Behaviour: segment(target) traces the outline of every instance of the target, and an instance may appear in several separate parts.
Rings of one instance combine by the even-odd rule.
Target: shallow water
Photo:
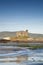
[[[11,64],[18,65],[43,65],[43,49],[40,49],[32,50],[24,48],[20,48],[12,46],[0,46],[0,65],[13,65]]]

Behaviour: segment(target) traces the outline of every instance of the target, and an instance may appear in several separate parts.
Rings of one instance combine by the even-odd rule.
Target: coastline
[[[16,38],[8,40],[6,39],[0,39],[0,43],[2,43],[13,42],[24,43],[43,43],[43,39],[38,39],[38,40],[33,38],[31,39],[28,38],[22,39],[17,38],[15,39]]]

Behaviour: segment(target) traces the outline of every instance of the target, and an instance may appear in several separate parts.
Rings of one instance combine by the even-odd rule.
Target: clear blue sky
[[[43,35],[43,0],[0,0],[0,31],[11,31],[24,30],[28,29],[30,31],[28,32],[37,33],[42,33]]]

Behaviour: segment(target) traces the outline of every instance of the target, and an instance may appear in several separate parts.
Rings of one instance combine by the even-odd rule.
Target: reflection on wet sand
[[[6,47],[2,46],[4,47],[0,47],[0,62],[4,63],[8,62],[6,63],[12,63],[10,62],[15,63],[13,64],[15,65],[15,64],[16,62],[17,64],[16,65],[20,64],[20,65],[29,65],[29,63],[38,63],[38,62],[42,63],[43,61],[43,49],[32,50],[24,48],[12,47]],[[40,52],[41,50],[41,54]],[[22,64],[22,63],[23,63],[24,64]]]
[[[2,58],[1,57],[0,62],[14,62],[19,63],[25,61],[29,60],[28,59],[28,56],[24,56],[26,55],[22,56],[18,56],[13,58],[6,57],[8,58]]]
[[[14,62],[19,63],[23,61],[27,61],[28,60],[28,56],[27,52],[25,48],[23,49],[24,48],[14,47],[6,47],[2,46],[4,47],[0,47],[0,62]]]
[[[28,56],[18,56],[17,58],[17,62],[20,62],[18,63],[25,61],[29,60],[28,59]]]

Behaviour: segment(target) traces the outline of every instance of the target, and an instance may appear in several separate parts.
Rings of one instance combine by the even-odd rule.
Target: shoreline
[[[12,40],[0,39],[0,43],[5,43],[12,42],[23,43],[43,43],[43,40],[36,40],[32,39],[34,40],[22,39],[18,39]]]

